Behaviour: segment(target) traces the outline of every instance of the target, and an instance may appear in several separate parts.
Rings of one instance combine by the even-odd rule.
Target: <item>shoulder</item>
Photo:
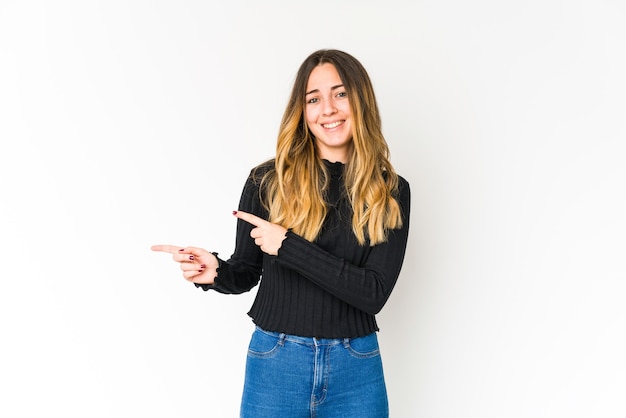
[[[398,176],[398,188],[401,195],[410,195],[410,186],[408,181],[403,177],[399,175]]]
[[[249,177],[249,180],[259,185],[263,179],[269,172],[274,171],[275,167],[275,159],[270,159],[258,165],[251,169]]]
[[[409,183],[405,178],[398,174],[397,176],[398,178],[398,184],[399,188],[404,188],[408,189],[410,187],[409,184]]]
[[[408,181],[403,177],[399,175],[398,176],[398,192],[402,200],[409,200],[410,198],[410,186]]]
[[[245,196],[253,197],[258,200],[264,183],[268,173],[274,171],[275,166],[273,158],[264,162],[256,166],[251,169],[245,183],[243,194]]]
[[[394,192],[401,196],[404,194],[410,193],[410,186],[408,181],[403,177],[397,173],[395,173],[395,174],[397,178],[397,187],[395,191]],[[384,171],[383,175],[386,181],[388,178],[388,172]]]
[[[266,174],[274,168],[273,160],[269,160],[256,166],[251,169],[244,185],[239,204],[239,210],[245,211],[251,213],[264,219],[268,219],[268,215],[263,205],[263,197],[266,186],[264,182]]]
[[[403,177],[397,174],[398,180],[397,189],[394,196],[403,209],[403,212],[407,213],[410,211],[411,199],[411,194],[409,182]]]

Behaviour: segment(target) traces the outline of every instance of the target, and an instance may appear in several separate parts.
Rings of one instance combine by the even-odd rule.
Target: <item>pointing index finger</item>
[[[173,254],[177,253],[184,247],[180,247],[171,245],[155,245],[151,246],[151,251],[165,252]]]
[[[238,218],[255,226],[255,227],[259,227],[264,225],[268,223],[269,222],[255,215],[246,212],[240,211],[233,211],[233,215]]]

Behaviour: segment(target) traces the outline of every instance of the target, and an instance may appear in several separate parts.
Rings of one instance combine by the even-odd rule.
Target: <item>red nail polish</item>
[[[184,251],[184,248],[182,248],[177,251],[182,252]]]
[[[194,256],[192,255],[190,255],[189,258],[189,260],[194,260]]]
[[[200,265],[201,269],[205,269],[206,267],[206,265],[204,264],[202,264]]]
[[[237,214],[237,211],[233,211],[232,214],[235,215]]]

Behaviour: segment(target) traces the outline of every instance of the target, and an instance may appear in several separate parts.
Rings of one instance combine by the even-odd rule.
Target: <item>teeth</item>
[[[330,124],[323,124],[322,126],[327,129],[331,129],[336,127],[340,125],[342,123],[338,121]]]

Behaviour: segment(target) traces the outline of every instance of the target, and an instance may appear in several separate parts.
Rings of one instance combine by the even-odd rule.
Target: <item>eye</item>
[[[310,99],[305,103],[309,104],[313,104],[319,102],[319,99],[315,97],[314,97]]]
[[[347,97],[347,92],[343,91],[336,94],[338,95],[335,97],[343,98]]]

